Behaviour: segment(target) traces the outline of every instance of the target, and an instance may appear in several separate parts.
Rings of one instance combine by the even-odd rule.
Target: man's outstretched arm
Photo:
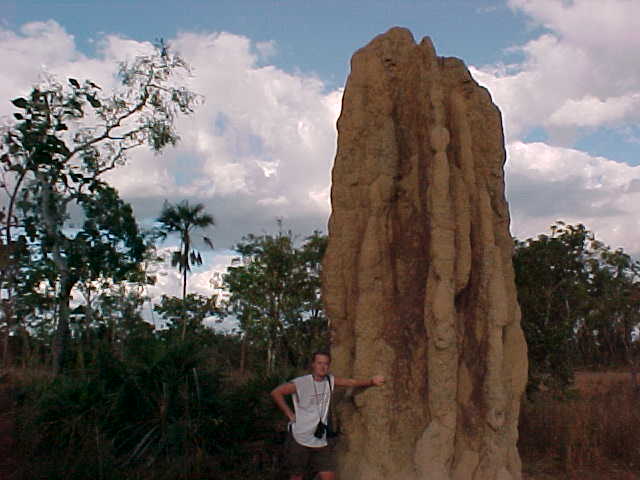
[[[294,412],[290,408],[285,400],[284,395],[290,395],[296,393],[296,388],[295,384],[291,383],[284,383],[275,388],[271,393],[271,396],[276,404],[279,408],[291,422],[295,423],[296,418]]]
[[[382,386],[385,382],[385,378],[380,375],[376,375],[369,379],[361,380],[347,378],[343,378],[335,377],[335,385],[341,387],[359,387]]]

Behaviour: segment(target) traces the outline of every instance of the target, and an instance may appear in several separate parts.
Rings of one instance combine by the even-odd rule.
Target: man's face
[[[321,355],[316,355],[311,365],[312,373],[315,376],[320,377],[324,377],[328,373],[330,364],[330,359],[328,356],[319,354]]]

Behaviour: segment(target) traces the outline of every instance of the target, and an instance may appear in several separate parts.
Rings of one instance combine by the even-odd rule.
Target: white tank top
[[[321,381],[314,381],[312,374],[300,376],[290,381],[296,386],[296,392],[293,396],[293,400],[296,419],[295,423],[290,424],[292,433],[294,438],[299,444],[310,447],[323,447],[327,445],[326,434],[320,439],[315,437],[314,433],[321,418],[326,426],[328,414],[331,392],[335,385],[335,381],[333,375],[329,375],[331,383],[331,388],[326,378]]]

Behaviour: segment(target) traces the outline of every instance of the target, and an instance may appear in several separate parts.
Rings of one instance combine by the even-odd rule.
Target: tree
[[[576,334],[581,362],[593,364],[628,364],[635,372],[635,364],[632,357],[632,345],[634,333],[640,323],[640,264],[634,260],[621,249],[614,250],[602,245],[598,252],[597,264],[593,267],[589,282],[589,292],[592,303],[589,313],[576,327]]]
[[[178,233],[180,240],[180,249],[173,252],[171,262],[172,266],[178,266],[178,270],[182,275],[182,298],[184,303],[187,295],[187,278],[192,265],[201,265],[203,261],[200,252],[194,248],[192,235],[195,229],[204,229],[214,225],[214,217],[204,211],[204,205],[199,203],[195,205],[191,205],[185,200],[175,205],[165,202],[161,213],[157,220],[161,224],[160,231],[161,236],[165,237],[171,233]],[[203,236],[203,242],[212,249],[214,245],[208,237]],[[187,320],[185,315],[182,330],[182,339],[186,334]]]
[[[192,235],[195,229],[204,229],[214,225],[214,217],[204,211],[204,204],[191,205],[185,200],[177,204],[173,205],[166,201],[160,215],[157,220],[160,224],[160,235],[165,238],[169,233],[178,233],[180,240],[180,248],[172,253],[171,264],[177,267],[182,276],[182,299],[185,300],[187,295],[187,278],[192,265],[201,265],[203,261],[200,252],[194,248]],[[208,237],[202,236],[203,240],[206,245],[213,249],[213,244]],[[183,323],[182,338],[186,335],[186,318]]]
[[[207,297],[197,294],[190,294],[180,300],[180,298],[164,295],[162,295],[160,303],[154,306],[154,311],[158,312],[164,319],[168,321],[168,328],[170,332],[176,331],[179,327],[181,332],[181,339],[184,340],[184,331],[185,325],[188,325],[188,329],[191,333],[196,334],[201,333],[205,326],[203,322],[208,318],[213,316],[218,312],[216,295]]]
[[[240,254],[223,276],[223,288],[228,292],[223,314],[233,316],[238,319],[243,336],[241,368],[244,368],[247,346],[252,342],[265,351],[267,372],[272,372],[276,366],[276,361],[284,353],[290,365],[298,366],[307,360],[312,350],[326,345],[326,321],[321,306],[320,289],[321,260],[326,244],[326,238],[315,232],[300,249],[295,247],[293,233],[280,230],[277,235],[247,236],[233,248]]]
[[[131,207],[120,199],[117,192],[103,180],[104,174],[125,163],[129,151],[144,144],[157,151],[177,142],[178,136],[174,128],[176,115],[191,113],[198,97],[179,84],[178,73],[188,71],[184,61],[161,44],[152,55],[137,58],[131,63],[123,63],[120,68],[121,90],[107,96],[90,79],[83,82],[70,78],[65,86],[52,79],[33,89],[28,97],[11,101],[19,111],[14,114],[16,122],[6,128],[0,159],[5,176],[3,183],[8,199],[4,220],[4,242],[9,246],[26,237],[32,261],[47,264],[55,274],[49,281],[55,286],[58,309],[56,333],[53,350],[55,371],[62,369],[69,335],[69,303],[72,290],[78,281],[108,272],[121,279],[141,260],[145,247],[133,217]],[[76,206],[82,211],[83,226],[74,232],[67,224],[70,208]],[[15,270],[3,273],[3,287],[11,294],[20,274]]]
[[[86,363],[83,357],[108,349],[116,357],[123,361],[126,347],[152,335],[153,326],[144,320],[141,313],[142,304],[149,299],[144,293],[146,285],[154,283],[154,278],[142,270],[138,270],[135,275],[130,275],[126,281],[114,282],[112,278],[102,278],[95,280],[80,282],[76,290],[81,292],[84,302],[74,308],[71,325],[75,333],[78,364],[82,368]]]
[[[558,221],[551,229],[551,235],[540,235],[522,242],[517,241],[513,260],[519,301],[522,312],[522,324],[529,348],[530,375],[529,390],[535,390],[541,384],[563,388],[570,384],[574,367],[580,365],[605,365],[626,362],[635,370],[632,354],[633,331],[640,325],[640,288],[639,279],[640,265],[620,249],[615,251],[596,239],[594,234],[583,225],[568,225]]]
[[[529,388],[536,390],[541,383],[548,383],[552,380],[563,388],[572,381],[572,363],[571,359],[574,326],[587,313],[589,304],[587,284],[589,272],[586,259],[591,258],[595,237],[583,225],[567,226],[560,222],[551,228],[551,235],[540,235],[536,238],[516,243],[514,266],[519,301],[522,312],[522,324],[529,348],[530,374]]]
[[[292,364],[305,368],[312,353],[321,350],[327,350],[329,346],[328,331],[328,321],[325,315],[321,292],[322,261],[327,245],[328,237],[315,230],[298,249],[298,260],[302,268],[306,273],[306,279],[300,292],[303,314],[297,317],[292,316],[286,329],[287,343],[290,349],[295,352],[295,359],[291,359]]]

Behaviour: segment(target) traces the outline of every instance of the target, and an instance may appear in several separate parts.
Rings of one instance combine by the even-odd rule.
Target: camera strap
[[[331,388],[331,384],[328,374],[326,377],[329,383],[329,395],[327,400],[326,391],[326,386],[322,391],[322,399],[320,402],[320,397],[317,390],[315,378],[311,374],[311,378],[316,399],[317,403],[318,410],[319,420],[322,424],[325,401],[328,401],[327,408],[327,417],[329,414],[328,412],[330,407],[331,393],[332,392]]]
[[[340,428],[335,426],[333,421],[332,414],[332,392],[331,381],[329,377],[327,379],[329,383],[330,394],[329,398],[329,402],[327,414],[327,438],[334,438],[340,434]]]
[[[331,380],[329,375],[326,376],[329,387],[329,402],[327,410],[327,424],[331,425],[331,409],[332,391]]]

